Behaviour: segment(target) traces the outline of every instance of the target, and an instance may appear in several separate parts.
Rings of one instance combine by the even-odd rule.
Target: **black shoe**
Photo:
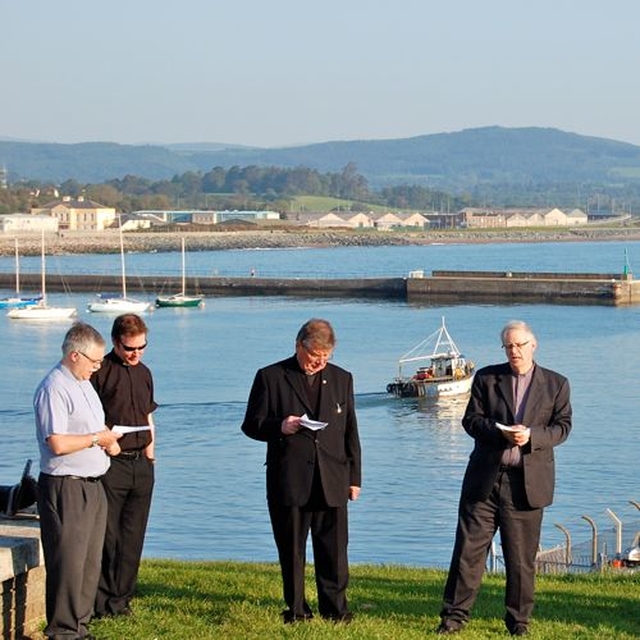
[[[516,624],[510,631],[511,635],[516,636],[525,636],[529,634],[528,626],[525,624]]]
[[[120,617],[121,616],[126,617],[133,616],[134,614],[131,608],[127,604],[122,610],[115,612],[95,612],[92,619],[100,619]]]
[[[440,624],[435,633],[440,635],[445,634],[453,634],[457,633],[461,631],[464,625],[448,620],[443,620]]]
[[[299,622],[305,622],[310,621],[313,617],[313,613],[298,614],[294,614],[291,610],[286,610],[282,612],[283,623],[287,624],[291,624]]]
[[[347,612],[340,614],[332,614],[322,617],[326,620],[334,623],[347,624],[351,623],[354,618],[354,614],[348,610]]]

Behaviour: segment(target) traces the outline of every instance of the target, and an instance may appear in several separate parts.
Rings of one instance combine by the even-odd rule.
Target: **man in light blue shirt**
[[[78,322],[70,328],[63,341],[61,361],[46,375],[35,392],[34,401],[37,440],[40,451],[40,467],[38,505],[46,571],[46,637],[52,639],[91,639],[87,626],[91,618],[99,579],[102,548],[106,525],[107,503],[101,480],[110,463],[107,453],[115,444],[120,435],[106,428],[101,403],[89,380],[92,373],[100,367],[105,351],[105,340],[92,326]]]

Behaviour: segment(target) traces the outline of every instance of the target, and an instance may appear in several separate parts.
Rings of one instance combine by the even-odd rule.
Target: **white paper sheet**
[[[149,430],[151,426],[131,426],[115,425],[111,428],[113,432],[125,434],[127,433],[131,433]]]
[[[509,426],[496,422],[495,424],[497,428],[504,432],[508,432],[515,433],[513,432],[523,431],[522,427]]]
[[[315,421],[308,418],[307,414],[304,414],[300,419],[300,424],[304,427],[315,431],[324,429],[328,424],[327,422]]]

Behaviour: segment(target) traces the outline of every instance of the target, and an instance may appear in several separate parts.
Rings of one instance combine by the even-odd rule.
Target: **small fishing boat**
[[[16,237],[14,242],[15,246],[15,275],[16,279],[15,290],[15,295],[5,297],[0,299],[0,308],[22,308],[38,304],[41,300],[41,295],[29,296],[20,296],[20,277],[19,258],[18,241]]]
[[[474,363],[463,357],[447,330],[443,317],[441,327],[399,359],[399,372],[397,377],[387,385],[387,392],[398,397],[415,397],[438,398],[456,396],[468,393],[471,387],[475,368]],[[409,364],[417,367],[411,375],[405,375],[403,370]]]
[[[180,292],[169,296],[158,296],[155,303],[157,307],[200,307],[203,303],[203,297],[198,295],[186,295],[186,280],[185,257],[185,240],[183,236],[181,240],[182,266],[182,287]]]

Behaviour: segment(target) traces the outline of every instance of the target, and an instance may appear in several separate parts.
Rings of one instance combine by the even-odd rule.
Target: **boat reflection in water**
[[[467,394],[470,390],[476,365],[461,354],[446,328],[443,317],[441,327],[399,359],[399,374],[387,387],[387,392],[399,397],[428,397],[435,398],[452,397]],[[409,363],[419,366],[411,376],[403,375],[403,367]]]

